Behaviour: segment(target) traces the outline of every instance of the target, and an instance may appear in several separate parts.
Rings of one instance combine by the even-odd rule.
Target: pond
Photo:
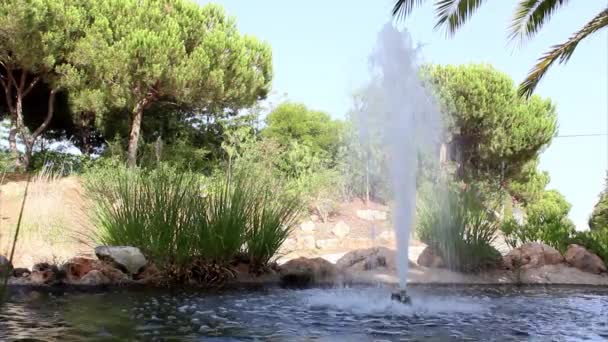
[[[212,293],[205,293],[189,290],[113,290],[104,292],[40,291],[12,288],[9,300],[0,309],[0,341],[15,340],[109,341],[118,340],[163,341],[421,341],[479,340],[490,341],[608,340],[608,289],[578,287],[515,287],[459,286],[453,287],[417,286],[410,289],[413,305],[409,307],[390,300],[391,289],[380,287],[289,289],[235,289]]]

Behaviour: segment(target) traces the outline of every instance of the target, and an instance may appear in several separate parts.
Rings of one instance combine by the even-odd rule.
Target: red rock
[[[433,247],[427,246],[418,257],[417,261],[418,265],[426,267],[437,268],[441,268],[446,266],[442,258],[439,254]]]
[[[575,244],[571,244],[573,245],[569,245],[567,251],[565,255],[566,262],[575,267],[583,271],[596,274],[599,274],[607,271],[607,267],[600,257],[590,252],[583,247]]]

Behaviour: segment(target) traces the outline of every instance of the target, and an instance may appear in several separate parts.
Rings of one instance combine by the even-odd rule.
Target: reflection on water
[[[491,340],[502,341],[537,340],[608,340],[608,289],[576,288],[513,288],[472,287],[423,287],[410,289],[415,304],[411,308],[390,300],[390,288],[356,288],[289,290],[282,289],[254,290],[233,290],[214,294],[191,291],[144,291],[124,290],[101,293],[55,293],[13,289],[10,299],[0,309],[0,340],[36,339],[41,340],[189,340],[222,341],[401,341]]]

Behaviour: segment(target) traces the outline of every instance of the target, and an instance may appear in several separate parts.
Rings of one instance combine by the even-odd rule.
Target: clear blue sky
[[[273,90],[280,94],[286,93],[289,100],[300,101],[313,108],[326,111],[335,117],[343,117],[351,104],[351,93],[367,79],[367,58],[374,44],[379,29],[389,20],[392,1],[338,0],[281,1],[277,0],[250,1],[236,0],[215,0],[225,7],[228,13],[236,18],[240,30],[269,42],[273,50],[274,75]],[[573,2],[552,18],[538,36],[520,49],[507,41],[507,29],[516,1],[495,0],[487,2],[468,24],[451,39],[447,39],[443,31],[433,30],[435,20],[430,0],[427,5],[416,10],[408,20],[398,26],[405,26],[412,35],[414,41],[424,45],[422,56],[424,61],[443,64],[488,63],[507,73],[517,82],[521,81],[537,58],[552,45],[561,42],[606,6],[606,0],[589,0]],[[538,94],[550,98],[556,103],[559,116],[559,134],[606,133],[608,125],[608,29],[580,45],[567,65],[553,67],[537,89]],[[550,188],[559,190],[573,206],[570,216],[580,230],[587,227],[587,219],[601,189],[608,166],[608,138],[604,137],[556,138],[541,157],[541,169],[549,171],[551,178]]]

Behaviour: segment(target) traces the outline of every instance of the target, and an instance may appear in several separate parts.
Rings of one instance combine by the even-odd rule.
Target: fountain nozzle
[[[411,299],[407,294],[406,290],[404,289],[403,289],[398,292],[392,293],[391,295],[391,299],[407,305],[411,305]]]

